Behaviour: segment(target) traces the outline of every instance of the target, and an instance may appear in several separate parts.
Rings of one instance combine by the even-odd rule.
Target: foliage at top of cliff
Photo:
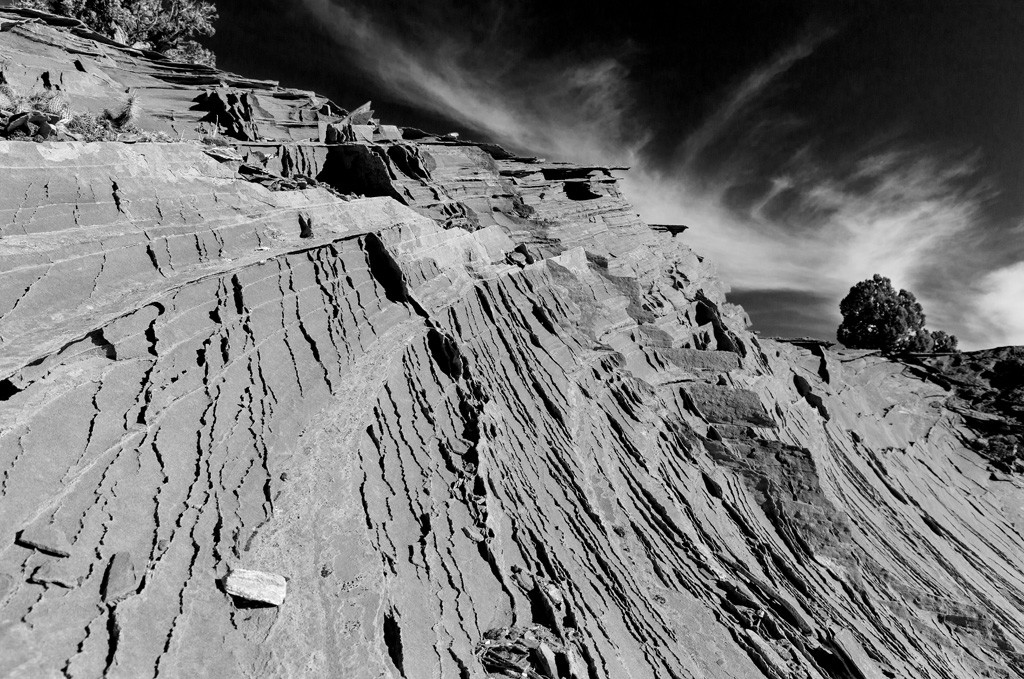
[[[213,4],[205,0],[23,0],[20,4],[26,7],[79,19],[92,29],[109,37],[134,47],[158,51],[175,60],[215,66],[215,54],[198,42],[199,38],[213,35],[217,11]]]

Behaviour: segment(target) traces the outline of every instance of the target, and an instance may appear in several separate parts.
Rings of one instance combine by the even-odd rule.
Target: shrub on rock
[[[172,59],[214,66],[215,55],[198,42],[198,38],[212,35],[215,30],[212,23],[217,19],[216,7],[207,0],[23,0],[20,5],[48,12],[77,18],[95,31],[134,47],[162,52]]]

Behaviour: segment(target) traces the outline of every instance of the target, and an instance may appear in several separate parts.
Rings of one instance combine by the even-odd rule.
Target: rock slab
[[[284,603],[287,592],[287,582],[283,576],[255,570],[241,569],[236,569],[227,576],[224,583],[225,591],[231,595],[248,601],[280,606]]]
[[[65,558],[70,556],[71,545],[63,532],[57,527],[44,525],[30,527],[20,531],[17,537],[17,543],[27,548],[33,549],[46,554],[60,558]]]

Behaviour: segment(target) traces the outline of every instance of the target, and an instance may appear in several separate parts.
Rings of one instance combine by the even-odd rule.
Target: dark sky
[[[222,16],[212,45],[223,68],[321,92],[349,109],[371,98],[380,116],[390,122],[469,136],[555,159],[632,164],[627,191],[647,221],[688,223],[691,246],[714,259],[762,334],[834,336],[839,300],[853,283],[878,272],[917,294],[932,326],[956,333],[967,348],[1024,342],[1024,2],[987,0],[938,2],[810,1],[685,2],[645,4],[519,1],[354,2],[345,0],[216,0]]]

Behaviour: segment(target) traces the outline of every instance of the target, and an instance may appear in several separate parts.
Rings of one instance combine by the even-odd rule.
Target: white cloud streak
[[[838,302],[853,283],[879,272],[917,294],[929,317],[929,327],[956,332],[967,349],[1024,341],[1024,261],[987,273],[982,252],[971,252],[970,236],[979,230],[987,188],[979,182],[977,157],[945,159],[891,139],[858,157],[826,158],[809,143],[763,177],[763,187],[738,205],[731,193],[752,162],[743,149],[754,146],[773,122],[760,105],[792,68],[833,35],[828,29],[811,32],[742,79],[679,147],[679,162],[667,172],[645,166],[642,148],[648,137],[636,122],[627,70],[613,57],[587,61],[509,62],[513,49],[489,55],[485,46],[474,46],[473,58],[466,58],[468,48],[426,24],[431,38],[414,46],[380,30],[367,17],[325,0],[302,0],[345,45],[364,55],[363,67],[395,98],[459,121],[513,147],[549,157],[586,163],[628,163],[635,166],[624,187],[648,222],[690,224],[687,236],[696,249],[716,261],[725,281],[737,288],[764,290],[804,290],[835,298],[834,318],[838,324]],[[735,154],[712,172],[699,170],[702,153],[725,140]]]
[[[933,163],[902,158],[878,170],[866,168],[850,177],[794,180],[786,176],[776,178],[771,189],[747,211],[728,206],[724,193],[730,186],[717,183],[708,189],[692,190],[693,183],[644,182],[643,178],[631,183],[632,193],[654,221],[678,221],[693,225],[692,238],[696,246],[716,255],[724,275],[735,287],[757,289],[805,289],[841,297],[852,283],[880,272],[890,277],[897,286],[913,289],[921,269],[947,256],[949,245],[975,228],[980,207],[979,200],[952,187]],[[800,187],[800,210],[821,216],[794,215],[792,209],[773,217],[765,214],[782,189]],[[921,296],[931,310],[942,305],[942,300],[929,299],[924,290]],[[871,188],[865,191],[855,187],[858,179],[871,179]],[[816,175],[815,167],[807,167],[808,176]]]
[[[747,76],[731,91],[726,99],[706,121],[686,138],[681,149],[685,164],[683,170],[690,171],[693,163],[709,144],[721,139],[722,134],[747,110],[759,100],[769,88],[797,62],[811,55],[817,46],[835,34],[834,29],[824,29],[808,32],[793,45],[783,51],[767,63],[757,68]]]
[[[509,62],[512,56],[492,45],[497,54],[488,54],[488,44],[472,50],[454,41],[454,33],[425,23],[419,29],[430,34],[430,51],[409,44],[375,26],[368,16],[326,0],[302,0],[309,9],[328,26],[338,41],[364,56],[363,68],[375,75],[393,98],[459,121],[507,144],[559,158],[571,158],[583,162],[632,163],[647,137],[628,128],[629,99],[626,69],[613,57],[582,62],[571,61],[539,63]]]
[[[990,333],[997,338],[996,343],[1002,345],[1024,345],[1024,260],[993,271],[986,275],[981,282],[982,293],[976,298],[980,318],[987,320],[992,326]]]

